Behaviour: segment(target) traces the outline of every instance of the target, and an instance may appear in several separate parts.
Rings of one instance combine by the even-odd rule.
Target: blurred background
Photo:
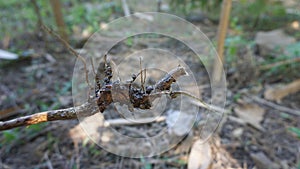
[[[223,60],[227,83],[226,103],[225,108],[227,110],[216,132],[209,141],[202,145],[197,144],[201,130],[201,124],[195,126],[191,132],[177,146],[161,155],[150,158],[131,159],[114,155],[100,148],[87,137],[78,124],[77,120],[49,122],[0,132],[0,168],[6,169],[15,168],[64,168],[68,169],[89,168],[142,168],[146,169],[205,168],[251,168],[262,169],[269,168],[300,169],[300,5],[299,0],[233,0],[225,32]],[[220,26],[223,17],[222,12],[225,7],[222,0],[85,0],[12,0],[0,2],[0,122],[43,111],[64,108],[73,106],[71,91],[73,70],[76,60],[56,38],[41,29],[41,25],[46,25],[56,32],[76,50],[81,50],[90,36],[100,29],[105,29],[109,23],[120,17],[139,12],[161,12],[179,16],[192,23],[205,34],[216,48],[220,42],[218,36],[225,28]],[[179,42],[158,36],[149,40],[148,44],[144,44],[138,37],[132,37],[125,40],[114,49],[115,55],[139,50],[143,46],[151,47],[177,48],[179,54],[188,51]],[[206,71],[201,63],[189,60],[199,73],[200,92],[203,101],[211,95]],[[116,128],[122,132],[143,131],[142,128],[134,127]],[[166,124],[153,124],[152,129],[157,130]],[[141,19],[147,19],[147,15],[140,15]],[[109,43],[112,39],[100,39]],[[106,118],[114,118],[112,114]]]

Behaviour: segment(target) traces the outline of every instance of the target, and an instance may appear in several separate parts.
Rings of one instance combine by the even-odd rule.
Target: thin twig
[[[144,82],[143,82],[145,85],[146,81],[147,73],[147,69],[145,67],[144,72]]]
[[[104,61],[106,67],[107,65],[107,54],[104,54]]]
[[[250,98],[255,101],[259,103],[267,106],[271,108],[276,109],[280,111],[282,111],[292,115],[300,116],[300,110],[296,110],[292,109],[282,106],[276,104],[263,99],[256,96],[248,95],[246,95]]]
[[[92,69],[94,77],[96,77],[96,73],[94,65],[93,60],[94,59],[90,58],[91,62],[91,64],[93,71]]]
[[[48,45],[48,43],[46,39],[46,32],[44,30],[40,30],[41,27],[44,23],[41,15],[40,8],[38,5],[37,1],[35,0],[31,0],[32,5],[33,3],[34,10],[38,20],[37,23],[37,28],[35,28],[39,31],[37,32],[41,32],[41,37],[43,42],[44,40],[45,46],[46,49]]]
[[[260,68],[259,66],[260,70],[266,70],[276,67],[284,65],[293,63],[298,62],[300,62],[300,57],[295,57],[297,58],[294,58],[278,62],[270,64],[260,66]]]
[[[190,98],[195,100],[197,102],[192,102],[195,104],[206,109],[211,110],[222,113],[229,112],[229,110],[224,109],[220,107],[215,106],[207,103],[195,96],[194,96],[191,94],[184,91],[174,91],[170,92],[163,92],[161,93],[168,94],[172,97],[177,97],[179,95],[184,95]]]
[[[130,121],[125,119],[116,119],[106,120],[104,124],[105,127],[111,126],[115,126],[132,125],[137,125],[150,123],[157,122],[162,122],[166,120],[166,117],[165,116],[161,116],[153,120],[153,118],[147,118],[135,119],[134,121]]]
[[[58,39],[68,50],[68,51],[79,59],[83,62],[85,71],[85,75],[86,81],[90,88],[92,88],[92,87],[89,82],[88,76],[88,72],[86,60],[70,46],[68,42],[67,42],[51,29],[46,26],[47,25],[42,25],[41,27],[47,32],[51,35],[52,35]]]
[[[145,78],[143,74],[142,60],[141,56],[140,58],[140,67],[141,79],[140,77],[141,81],[141,87],[143,91],[144,92],[145,92],[144,83],[145,82],[144,78]]]

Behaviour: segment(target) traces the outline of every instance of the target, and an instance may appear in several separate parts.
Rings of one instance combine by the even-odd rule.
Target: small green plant
[[[234,95],[233,98],[234,102],[237,102],[241,97],[241,93],[238,93]]]
[[[300,139],[300,128],[295,127],[292,127],[288,128],[288,130],[289,131],[294,134]]]
[[[101,150],[94,146],[96,145],[93,143],[89,145],[88,149],[89,153],[93,156],[97,156],[101,155]]]
[[[51,151],[53,149],[55,144],[59,142],[59,141],[55,136],[54,137],[50,131],[48,134],[47,132],[47,149]]]
[[[67,92],[71,92],[72,83],[73,82],[69,81],[62,84],[60,83],[59,82],[54,85],[55,92],[60,95],[65,95],[69,93]]]
[[[292,118],[291,115],[290,115],[286,113],[282,113],[284,112],[280,113],[280,117],[282,117],[284,119],[291,119]]]
[[[185,160],[180,159],[175,162],[182,166],[187,165],[187,161]]]
[[[141,162],[143,163],[143,169],[152,169],[152,165],[145,160],[145,158],[141,158]]]
[[[69,82],[65,82],[63,87],[60,91],[59,93],[62,94],[68,94],[66,93],[71,91],[72,83],[70,80]]]
[[[14,130],[3,131],[3,134],[2,132],[4,139],[1,143],[2,144],[8,144],[12,142],[18,138],[19,134],[18,135],[18,130],[16,129],[12,129]]]
[[[265,70],[263,75],[260,77],[263,79],[285,74],[286,75],[284,80],[288,81],[287,82],[291,79],[290,78],[294,79],[294,77],[298,77],[299,73],[297,68],[300,66],[300,63],[298,62],[293,62],[295,63],[284,64],[277,66],[275,66],[269,69]],[[262,65],[266,65],[288,60],[291,59],[295,58],[295,56],[289,55],[290,56],[282,54],[280,56],[275,57],[269,56],[271,57],[266,57],[265,61],[260,64]],[[298,55],[297,57],[299,57]]]
[[[230,20],[230,29],[232,29],[235,33],[236,34],[240,35],[244,32],[243,31],[242,25],[239,24],[239,18],[237,16],[233,16]]]
[[[0,148],[5,147],[5,152],[9,152],[11,150],[13,143],[17,141],[20,137],[20,133],[19,129],[13,129],[11,130],[3,131],[0,135],[1,136],[0,139]]]
[[[249,46],[252,47],[254,44],[254,42],[250,40],[245,39],[242,35],[237,35],[239,36],[229,36],[225,41],[225,49],[226,49],[225,53],[226,59],[226,64],[227,62],[230,66],[237,58],[238,51],[241,47],[245,46]]]
[[[134,37],[129,37],[125,40],[125,44],[130,47],[133,45],[134,41]]]

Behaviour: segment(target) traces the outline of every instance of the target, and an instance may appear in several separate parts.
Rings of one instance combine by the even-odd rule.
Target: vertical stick
[[[157,12],[161,12],[161,10],[162,0],[157,0]]]
[[[122,0],[122,5],[124,13],[125,16],[129,16],[130,14],[130,10],[126,1],[127,0]]]
[[[46,39],[46,34],[44,30],[40,31],[42,25],[44,25],[40,10],[40,9],[36,0],[31,0],[31,2],[34,8],[34,10],[36,14],[38,19],[36,31],[41,33],[41,38],[44,42],[44,45],[46,46],[44,46],[47,50],[48,43]]]
[[[36,1],[37,0],[31,0],[32,5],[33,3],[34,10],[37,16],[38,20],[37,25],[39,26],[37,26],[39,30],[42,24],[43,26],[43,21],[41,15],[40,10]]]
[[[49,0],[52,8],[52,10],[54,14],[55,19],[58,29],[58,31],[61,37],[67,42],[68,42],[68,36],[66,32],[66,28],[65,23],[63,19],[63,17],[61,5],[60,0]]]
[[[143,78],[145,78],[143,74],[142,60],[142,57],[140,57],[140,69],[141,75],[140,73],[141,79],[141,86],[143,90],[143,92],[145,92],[144,83],[145,83],[145,79]]]
[[[232,0],[223,0],[219,26],[218,29],[217,49],[217,52],[219,56],[215,61],[213,73],[213,76],[216,81],[220,81],[221,79],[222,71],[224,60],[224,44],[226,36],[227,30],[228,30],[228,26],[230,15],[232,3]]]

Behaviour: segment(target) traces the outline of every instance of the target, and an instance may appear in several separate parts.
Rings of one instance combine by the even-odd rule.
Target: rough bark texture
[[[98,110],[96,106],[95,101],[91,101],[93,102],[83,104],[83,105],[76,107],[72,107],[64,109],[46,111],[22,117],[14,119],[8,121],[0,122],[0,131],[5,130],[11,129],[16,127],[25,126],[36,124],[49,121],[64,120],[76,119],[77,118],[77,114],[81,116],[89,116],[94,114],[98,112],[97,110]]]

